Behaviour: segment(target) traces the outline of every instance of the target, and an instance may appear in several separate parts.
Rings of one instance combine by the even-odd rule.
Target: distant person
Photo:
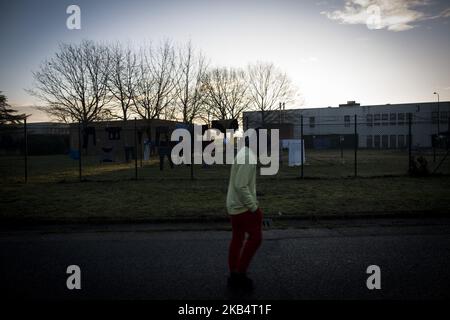
[[[226,205],[228,213],[231,217],[232,231],[232,237],[229,249],[229,256],[228,260],[230,275],[228,279],[228,285],[232,288],[241,288],[251,290],[253,289],[253,282],[247,275],[247,270],[251,261],[262,241],[262,224],[263,214],[258,205],[256,194],[256,156],[252,150],[248,147],[248,141],[246,141],[246,146],[239,151],[231,168],[230,178],[228,188]],[[248,234],[247,240],[245,241],[246,234]]]
[[[160,170],[163,171],[164,167],[164,158],[167,157],[168,159],[169,164],[172,170],[174,167],[174,165],[172,161],[171,156],[172,147],[173,147],[172,143],[169,139],[167,134],[165,134],[165,140],[161,140],[159,143],[158,151],[159,155],[160,166]]]

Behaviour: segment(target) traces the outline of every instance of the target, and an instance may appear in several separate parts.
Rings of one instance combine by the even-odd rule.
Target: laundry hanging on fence
[[[151,148],[151,141],[147,139],[147,140],[144,141],[144,150],[143,157],[144,161],[150,160]]]
[[[298,166],[303,165],[304,162],[305,164],[306,158],[304,146],[304,140],[298,139],[283,139],[282,142],[282,146],[283,148],[287,148],[289,151],[289,158],[288,165],[291,166]],[[301,159],[301,148],[303,148],[303,159]]]
[[[80,151],[75,149],[70,149],[69,153],[69,157],[73,160],[79,160],[80,156]]]

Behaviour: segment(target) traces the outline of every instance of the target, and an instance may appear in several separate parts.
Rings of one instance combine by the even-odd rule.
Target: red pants
[[[232,239],[229,248],[229,257],[228,261],[230,272],[236,272],[245,273],[247,270],[251,260],[262,242],[262,212],[254,213],[248,211],[244,213],[231,216],[232,232]],[[244,246],[245,234],[248,233],[248,238]]]

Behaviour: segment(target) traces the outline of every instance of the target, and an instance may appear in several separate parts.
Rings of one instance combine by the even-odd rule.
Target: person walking
[[[229,247],[229,255],[228,260],[230,275],[228,279],[228,285],[233,288],[253,289],[253,282],[247,275],[247,270],[253,257],[260,246],[262,241],[262,223],[263,215],[262,211],[259,207],[256,195],[256,164],[257,158],[253,151],[248,147],[248,142],[246,146],[240,149],[231,168],[226,204],[232,227],[232,238]],[[244,238],[248,235],[247,239]]]

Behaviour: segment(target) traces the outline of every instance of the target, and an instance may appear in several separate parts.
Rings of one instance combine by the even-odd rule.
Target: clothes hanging
[[[299,166],[304,164],[306,160],[304,144],[304,140],[298,139],[283,139],[282,142],[282,147],[286,146],[289,151],[289,158],[288,165],[291,166]],[[303,159],[301,159],[301,150],[303,147]]]
[[[147,140],[144,141],[144,147],[143,160],[148,161],[146,160],[150,160],[151,148],[151,141],[147,139]]]

